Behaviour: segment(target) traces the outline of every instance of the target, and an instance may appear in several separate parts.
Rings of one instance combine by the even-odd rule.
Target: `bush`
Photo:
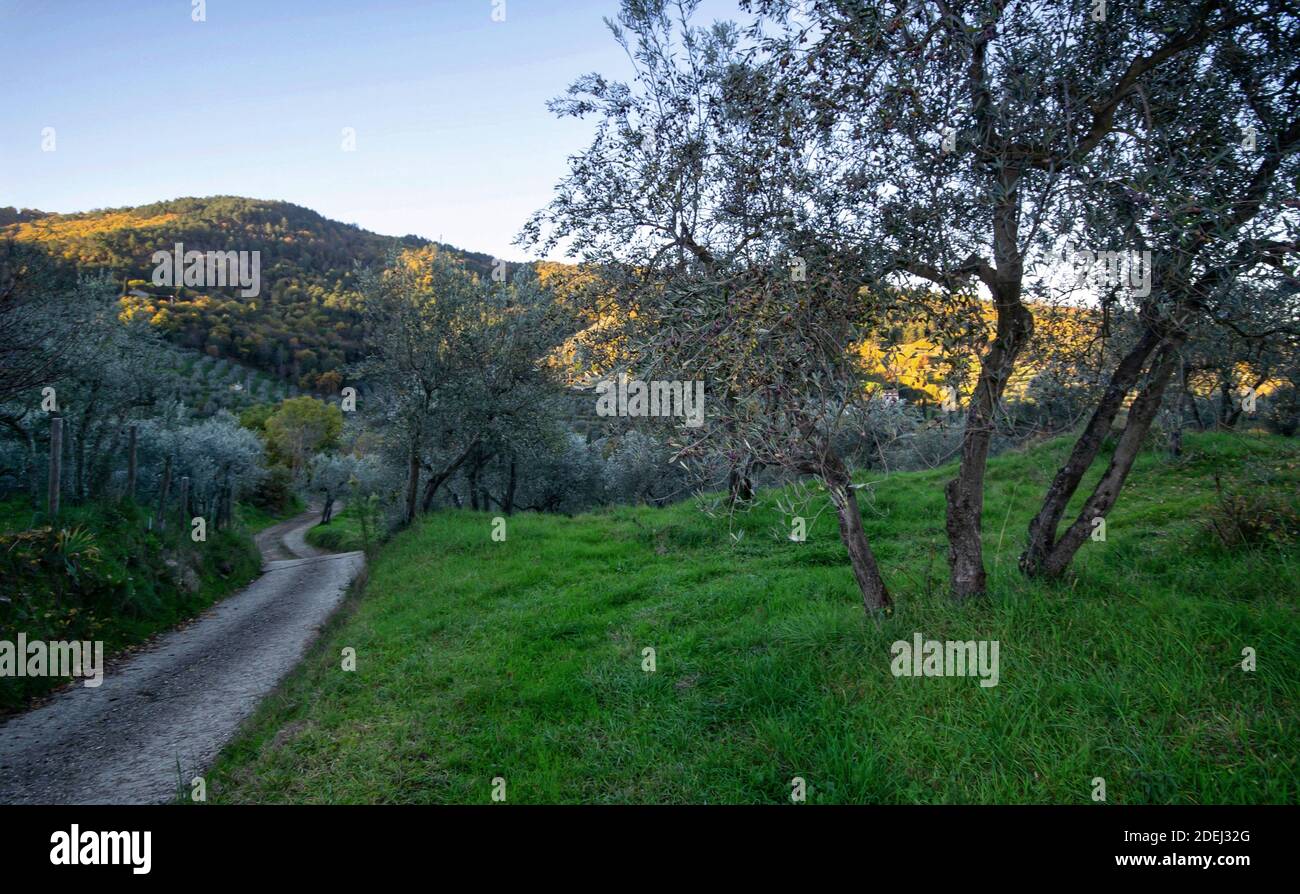
[[[248,496],[248,501],[252,506],[274,516],[282,516],[288,513],[296,504],[293,475],[287,467],[273,464],[269,469],[258,488]]]
[[[1227,547],[1272,545],[1283,546],[1293,543],[1300,535],[1300,509],[1295,498],[1273,489],[1255,488],[1244,490],[1237,488],[1225,490],[1217,474],[1215,478],[1217,497],[1206,523],[1209,530]]]

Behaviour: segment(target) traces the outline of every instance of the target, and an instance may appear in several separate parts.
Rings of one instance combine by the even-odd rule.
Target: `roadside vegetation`
[[[189,619],[257,577],[262,564],[247,524],[210,532],[206,543],[192,543],[187,532],[173,528],[163,533],[148,528],[150,511],[133,503],[92,503],[63,509],[57,525],[51,525],[21,497],[0,502],[0,639],[13,642],[21,631],[28,641],[103,641],[107,659]],[[65,682],[67,678],[0,676],[0,713],[12,711]],[[253,515],[259,525],[274,524],[274,517]]]
[[[237,516],[241,524],[252,534],[256,534],[280,522],[298,515],[305,509],[305,505],[301,498],[292,494],[286,501],[284,507],[278,510],[252,504],[240,504],[236,510]]]
[[[319,524],[308,531],[305,537],[307,543],[318,548],[338,552],[372,549],[378,545],[381,533],[375,529],[376,521],[372,510],[370,518],[363,519],[362,511],[349,504],[334,516],[328,523]]]

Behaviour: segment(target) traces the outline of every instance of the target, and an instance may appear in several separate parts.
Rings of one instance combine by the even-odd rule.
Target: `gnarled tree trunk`
[[[166,456],[164,464],[164,469],[159,491],[158,505],[156,515],[157,527],[160,533],[165,529],[165,508],[170,487],[172,472],[172,456]]]
[[[514,454],[511,453],[508,464],[508,477],[504,497],[500,504],[503,511],[507,516],[513,514],[515,499],[517,488],[517,463]]]
[[[1139,380],[1148,360],[1161,342],[1160,334],[1147,327],[1142,335],[1122,359],[1110,377],[1105,390],[1084,431],[1076,441],[1066,462],[1058,471],[1045,496],[1039,511],[1031,522],[1026,547],[1019,560],[1020,569],[1031,577],[1036,575],[1055,543],[1057,529],[1067,506],[1087,471],[1100,453],[1111,426],[1127,395]]]
[[[426,485],[421,506],[422,512],[428,512],[431,508],[433,499],[439,488],[478,450],[479,442],[477,438],[457,457],[439,472],[432,474]],[[471,485],[471,497],[473,497],[474,489]]]
[[[414,519],[415,515],[420,473],[421,469],[419,444],[417,440],[411,444],[408,460],[408,472],[405,499],[404,522],[409,525]]]
[[[986,586],[986,574],[982,558],[982,515],[984,500],[984,480],[994,426],[994,414],[1014,368],[1015,361],[1032,334],[1033,317],[1019,300],[1019,277],[1008,285],[1008,291],[1017,293],[997,303],[997,335],[982,361],[980,373],[968,412],[958,476],[946,485],[946,529],[949,541],[950,586],[953,597],[959,601],[984,594]]]
[[[1178,364],[1178,351],[1183,341],[1180,336],[1162,344],[1152,364],[1146,383],[1130,408],[1125,426],[1117,444],[1109,466],[1075,520],[1039,561],[1035,567],[1034,573],[1049,577],[1059,576],[1068,568],[1075,554],[1092,532],[1095,520],[1104,517],[1113,506],[1141,448],[1142,443],[1161,406],[1166,388]]]
[[[747,455],[730,469],[728,481],[729,499],[732,504],[751,502],[754,496],[754,490],[752,480],[754,461],[753,457]]]
[[[847,551],[854,576],[862,595],[865,609],[869,613],[890,609],[892,602],[863,528],[860,511],[848,473],[838,456],[830,455],[824,459],[822,475],[837,513],[840,535]]]
[[[980,372],[968,412],[958,476],[946,485],[946,527],[949,543],[950,584],[952,597],[960,601],[985,594],[986,576],[982,555],[982,514],[984,502],[984,480],[994,426],[994,416],[1018,358],[1033,333],[1033,317],[1022,301],[1023,258],[1018,245],[1020,205],[1019,186],[1021,171],[1009,165],[998,175],[1002,194],[993,212],[993,245],[995,265],[989,276],[997,316],[995,337],[981,361]]]

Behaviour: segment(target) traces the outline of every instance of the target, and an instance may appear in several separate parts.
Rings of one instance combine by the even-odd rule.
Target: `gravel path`
[[[258,534],[257,542],[264,559],[264,574],[245,589],[217,604],[185,628],[163,634],[139,652],[109,668],[100,687],[91,689],[77,682],[61,690],[45,704],[0,724],[0,803],[89,804],[157,803],[174,799],[181,778],[188,794],[190,780],[207,767],[249,714],[299,660],[364,564],[361,552],[328,554],[307,545],[302,538],[319,516],[310,511]]]

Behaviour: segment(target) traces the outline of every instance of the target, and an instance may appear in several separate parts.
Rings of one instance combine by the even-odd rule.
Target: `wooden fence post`
[[[165,530],[165,505],[170,487],[172,467],[172,459],[169,455],[165,461],[163,477],[160,489],[159,500],[157,514],[157,525],[160,533]]]
[[[58,416],[52,416],[50,422],[50,450],[47,513],[52,520],[58,515],[60,504],[61,474],[62,444],[62,418]]]
[[[190,480],[188,476],[182,476],[180,480],[180,498],[181,536],[183,537],[190,527],[190,519],[188,515],[188,508],[189,488]]]
[[[132,424],[129,428],[128,451],[128,467],[126,495],[129,500],[134,500],[137,481],[137,426]]]
[[[233,521],[233,489],[230,478],[230,470],[226,468],[223,492],[224,500],[224,506],[221,514],[224,515],[223,523],[217,527],[228,530],[232,525]]]

